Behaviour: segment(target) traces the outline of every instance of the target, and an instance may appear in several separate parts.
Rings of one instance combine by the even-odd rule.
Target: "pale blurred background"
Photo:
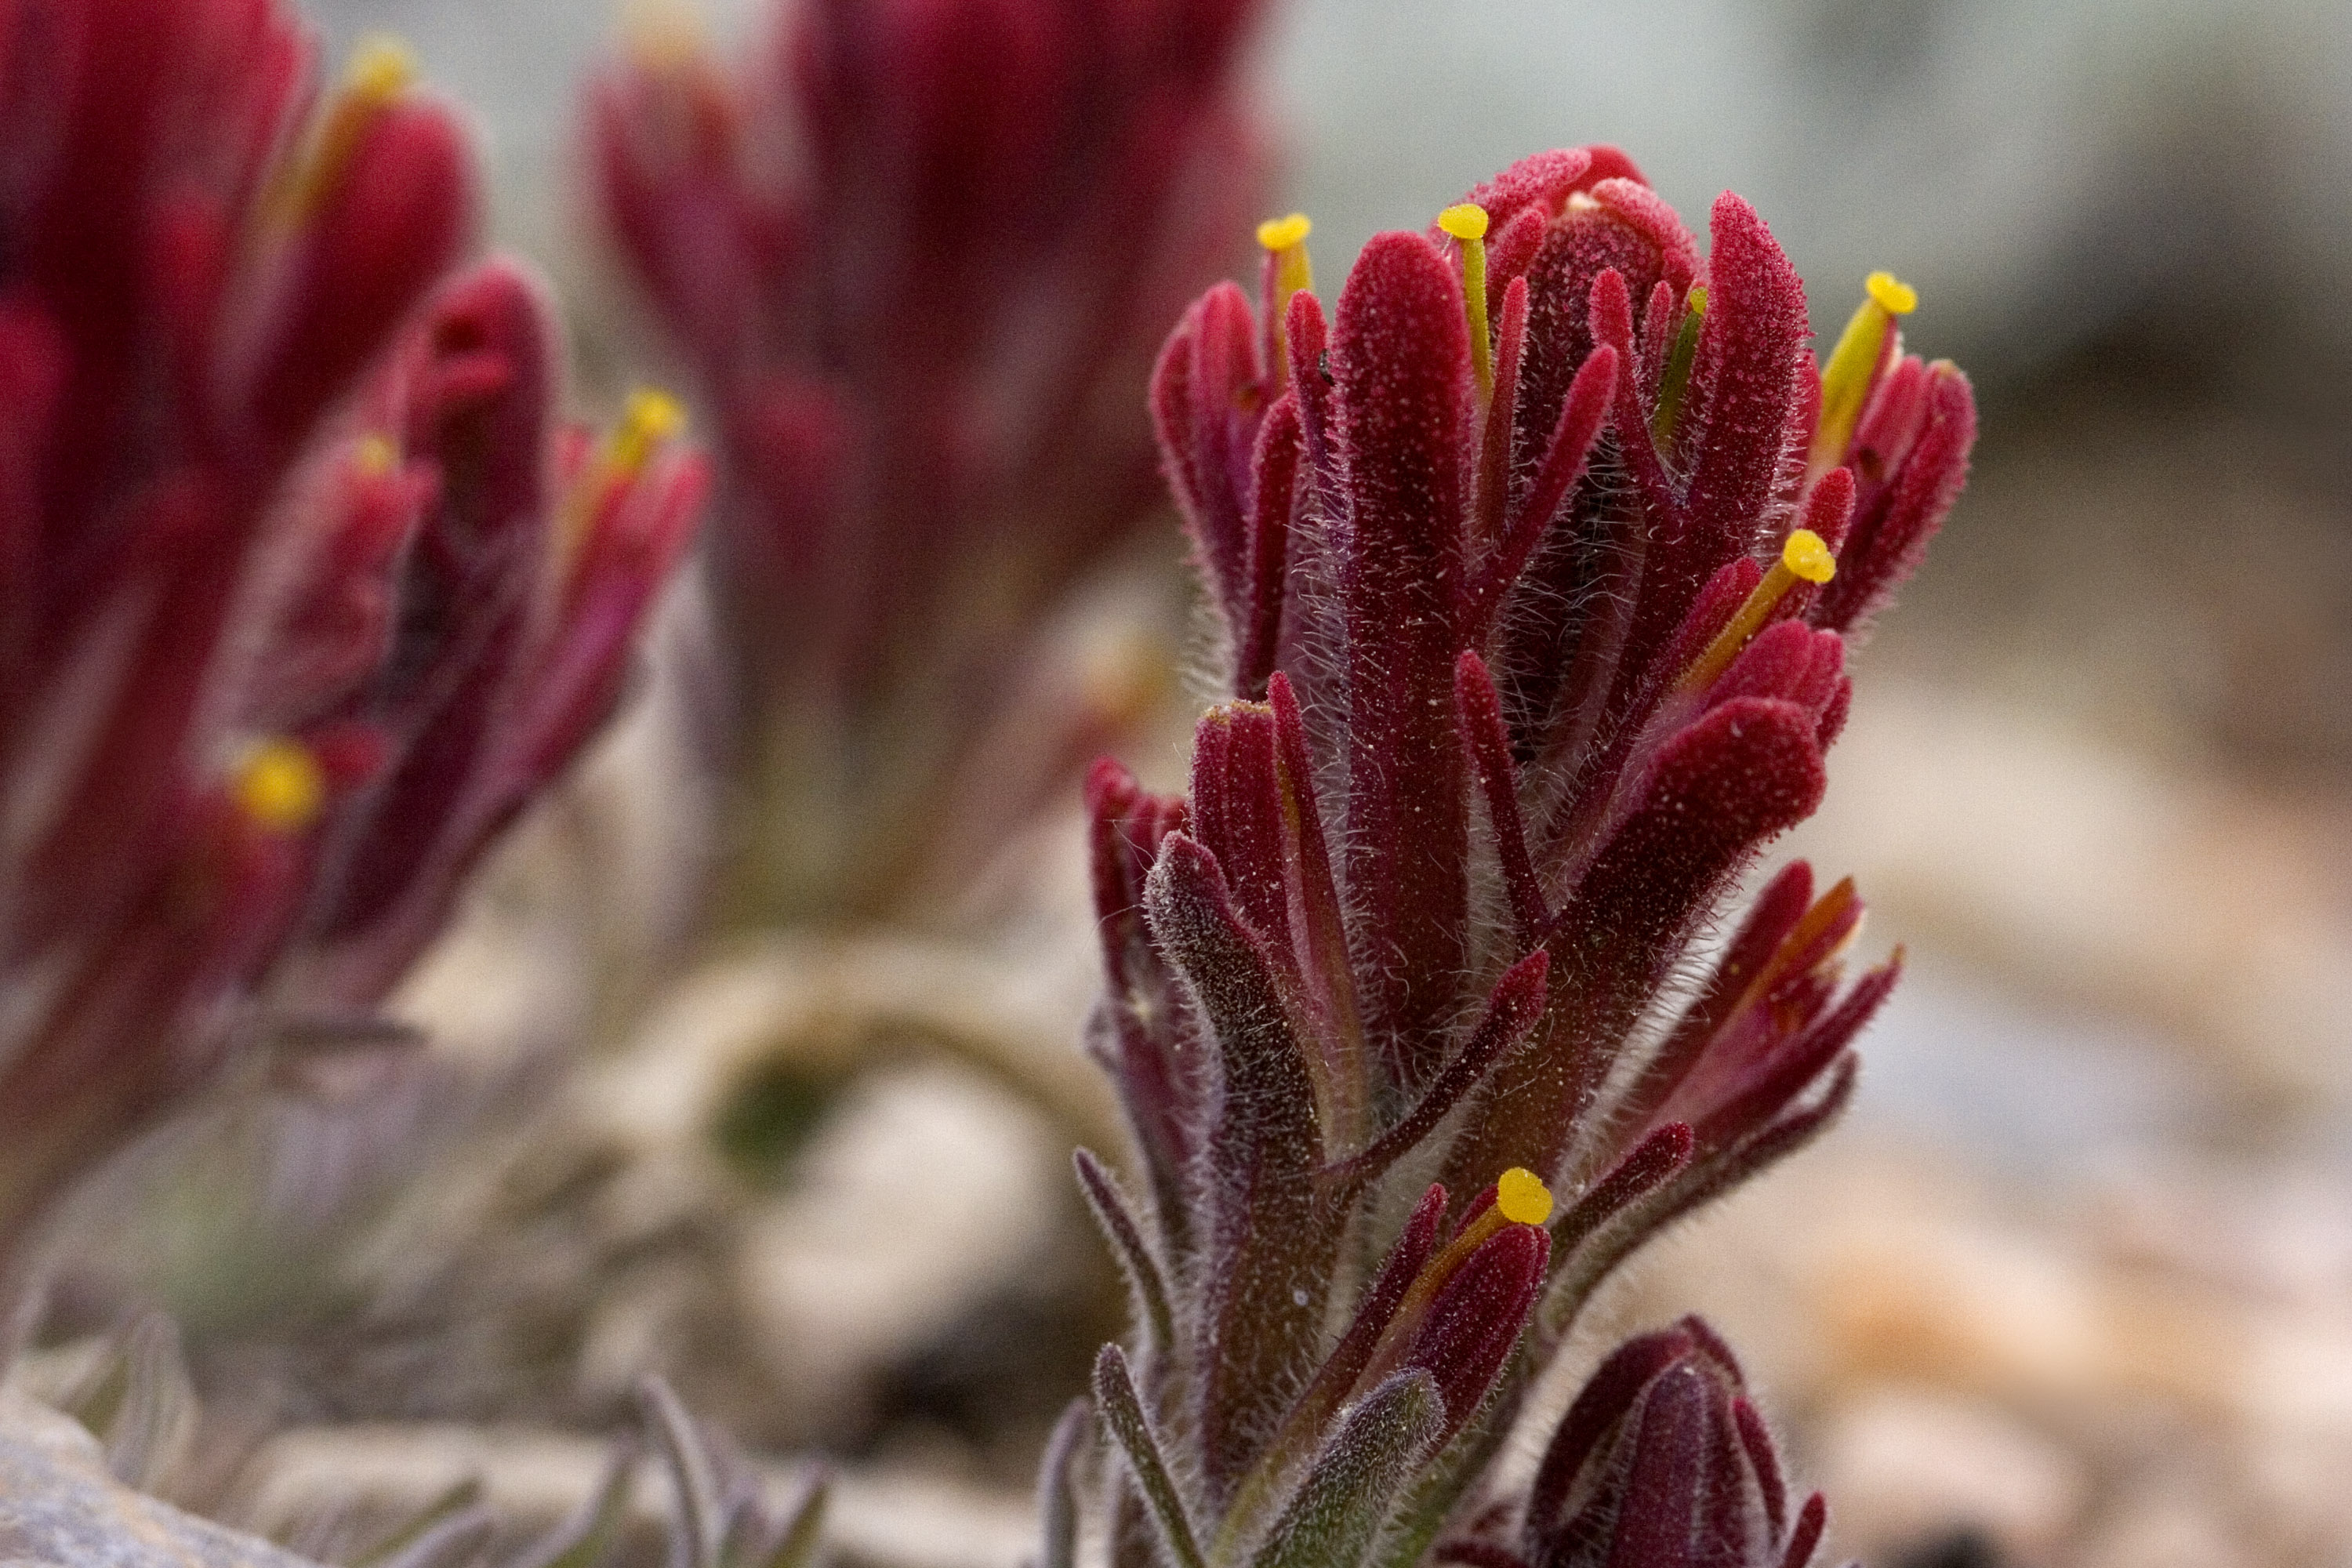
[[[1715,0],[1610,6],[1545,0],[1300,0],[1279,8],[1257,70],[1327,287],[1375,228],[1420,226],[1468,184],[1538,147],[1617,142],[1695,222],[1727,186],[1755,203],[1810,281],[1817,327],[1832,333],[1874,266],[1919,286],[1910,344],[1971,370],[1985,413],[1974,483],[1905,605],[1864,657],[1854,723],[1832,761],[1832,803],[1799,846],[1832,874],[1853,870],[1875,910],[1869,944],[1908,943],[1912,973],[1870,1038],[1859,1109],[1826,1144],[1665,1246],[1617,1298],[1619,1324],[1705,1306],[1745,1349],[1848,1549],[1891,1567],[2352,1564],[2352,16],[2326,0]],[[757,1396],[865,1413],[768,1433],[851,1445],[878,1493],[852,1491],[844,1526],[868,1561],[1009,1565],[1023,1548],[1018,1473],[1104,1320],[1084,1299],[1098,1270],[1061,1186],[1066,1132],[967,1071],[917,1058],[827,1102],[796,1182],[840,1222],[910,1148],[964,1188],[927,1252],[877,1264],[785,1201],[730,1255],[772,1363]],[[395,30],[486,123],[499,232],[565,286],[589,400],[609,395],[645,346],[582,234],[570,149],[579,79],[613,43],[614,16],[571,0],[312,0],[338,53],[362,31]],[[966,1515],[953,1552],[889,1542],[900,1472],[950,1480]],[[1070,1027],[1088,984],[1086,952],[1006,1006],[1031,1009],[1041,1059],[1075,1057]],[[677,1321],[660,1302],[604,1323],[593,1352],[624,1365]],[[349,1479],[365,1457],[330,1445],[274,1472],[298,1493],[307,1461]],[[860,1334],[827,1341],[807,1315],[859,1291]],[[722,39],[755,31],[752,0],[711,0],[708,25]],[[1171,776],[1182,714],[1144,764]],[[1075,835],[1044,873],[1076,882]]]

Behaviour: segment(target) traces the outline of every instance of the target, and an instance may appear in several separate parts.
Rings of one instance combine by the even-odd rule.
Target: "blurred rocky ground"
[[[2322,0],[1928,0],[1581,5],[1308,0],[1286,13],[1262,64],[1328,280],[1372,228],[1420,222],[1474,179],[1538,145],[1621,142],[1687,213],[1727,185],[1753,198],[1803,268],[1830,329],[1865,268],[1885,264],[1922,287],[1912,340],[1975,371],[1987,416],[1973,487],[1904,606],[1869,650],[1827,809],[1790,847],[1857,878],[1874,911],[1867,946],[1907,945],[1912,973],[1867,1045],[1864,1094],[1843,1131],[1641,1265],[1604,1305],[1610,1327],[1706,1310],[1744,1351],[1847,1548],[1889,1568],[2264,1568],[2352,1563],[2352,29]],[[180,1316],[206,1416],[174,1496],[280,1537],[336,1509],[411,1510],[469,1472],[514,1514],[555,1518],[590,1486],[636,1373],[653,1368],[783,1475],[812,1451],[843,1466],[842,1548],[874,1568],[1011,1568],[1025,1549],[1024,1481],[1037,1442],[1120,1306],[1066,1177],[1068,1145],[1111,1135],[1074,1036],[1093,984],[1075,818],[1007,849],[979,945],[794,938],[685,953],[698,795],[676,723],[679,658],[564,802],[527,833],[405,1005],[434,1037],[422,1055],[323,1066],[125,1174],[113,1223],[68,1279],[52,1355],[144,1302]],[[488,122],[503,231],[565,280],[594,399],[644,347],[577,235],[563,155],[576,79],[612,34],[609,16],[550,0],[332,0],[317,7],[334,39],[396,28]],[[1138,764],[1172,781],[1189,715],[1174,710]],[[727,0],[710,25],[741,31],[747,0]]]

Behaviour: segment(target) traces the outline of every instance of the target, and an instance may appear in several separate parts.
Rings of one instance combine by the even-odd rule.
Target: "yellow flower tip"
[[[363,37],[354,49],[344,73],[343,90],[353,98],[378,105],[397,96],[417,79],[417,62],[414,52],[404,41],[394,36],[379,34]]]
[[[1489,227],[1489,216],[1483,207],[1474,203],[1465,203],[1447,207],[1438,216],[1437,224],[1443,231],[1458,240],[1477,240],[1485,238]]]
[[[1781,563],[1796,577],[1818,584],[1830,582],[1836,571],[1836,560],[1821,536],[1811,531],[1800,528],[1791,532],[1782,548]]]
[[[268,831],[289,835],[305,830],[317,819],[326,802],[326,779],[311,752],[297,741],[274,737],[253,745],[238,767],[233,786],[236,803],[252,821]]]
[[[685,409],[676,398],[657,389],[641,388],[631,395],[620,423],[610,440],[609,459],[613,468],[625,475],[634,475],[641,469],[656,448],[684,427]]]
[[[1687,308],[1693,313],[1703,316],[1707,309],[1708,293],[1706,287],[1703,285],[1694,285],[1686,292]]]
[[[1890,271],[1880,270],[1870,273],[1865,280],[1865,289],[1870,298],[1889,313],[1896,316],[1906,315],[1916,310],[1918,300],[1917,290],[1895,278]]]
[[[1265,220],[1258,225],[1255,231],[1257,242],[1267,251],[1277,253],[1303,244],[1312,232],[1312,222],[1306,214],[1294,212],[1286,216]]]
[[[1540,1226],[1548,1220],[1553,1209],[1553,1197],[1548,1186],[1531,1172],[1522,1167],[1513,1167],[1504,1173],[1497,1180],[1496,1206],[1506,1220],[1514,1223]]]
[[[399,452],[394,441],[385,434],[372,432],[361,437],[355,445],[352,455],[353,467],[362,477],[379,479],[389,476],[399,465]]]

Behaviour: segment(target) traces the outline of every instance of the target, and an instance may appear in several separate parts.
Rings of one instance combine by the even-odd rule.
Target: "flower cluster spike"
[[[710,405],[728,476],[712,524],[709,585],[736,687],[747,827],[734,913],[759,920],[905,913],[967,874],[1132,721],[1155,689],[1154,659],[1106,658],[1089,676],[1047,668],[1035,642],[1039,622],[1161,505],[1149,424],[1135,396],[1168,322],[1233,256],[1264,162],[1254,127],[1237,106],[1235,58],[1259,0],[821,0],[782,7],[774,45],[740,68],[711,58],[678,17],[646,28],[590,99],[591,151],[605,227]]]
[[[1853,1040],[1895,984],[1896,962],[1844,975],[1864,910],[1848,882],[1818,894],[1802,862],[1780,871],[1718,943],[1725,903],[1764,842],[1813,811],[1851,696],[1844,647],[1912,568],[1959,489],[1974,430],[1966,378],[1904,353],[1895,321],[1916,299],[1882,274],[1824,369],[1811,356],[1802,286],[1759,216],[1734,195],[1716,202],[1706,251],[1621,153],[1600,146],[1530,157],[1444,211],[1429,231],[1374,237],[1328,313],[1312,290],[1303,218],[1268,223],[1260,305],[1223,284],[1194,303],[1162,352],[1150,393],[1165,464],[1223,630],[1233,698],[1200,721],[1187,795],[1157,797],[1108,761],[1090,779],[1095,888],[1108,984],[1089,1034],[1130,1115],[1149,1204],[1133,1204],[1091,1158],[1081,1172],[1144,1310],[1143,1338],[1097,1368],[1097,1405],[1128,1459],[1108,1534],[1119,1563],[1412,1564],[1462,1521],[1523,1505],[1488,1493],[1482,1471],[1584,1301],[1644,1238],[1817,1134],[1851,1095]],[[1765,1452],[1717,1440],[1745,1422],[1729,1357],[1686,1326],[1681,1371],[1626,1396],[1588,1503],[1625,1532],[1666,1528],[1686,1461],[1745,1545],[1591,1561],[1780,1564],[1791,1542]],[[1529,1561],[1587,1560],[1546,1533]]]
[[[61,0],[0,40],[0,101],[9,105],[0,216],[0,1265],[20,1264],[29,1226],[70,1181],[183,1099],[281,1009],[345,1020],[373,1006],[444,922],[463,878],[493,838],[578,751],[614,702],[636,627],[685,542],[704,480],[657,398],[603,447],[553,420],[560,349],[541,289],[513,264],[492,260],[450,279],[473,230],[473,161],[454,112],[415,85],[404,49],[371,42],[305,123],[313,46],[276,0]]]

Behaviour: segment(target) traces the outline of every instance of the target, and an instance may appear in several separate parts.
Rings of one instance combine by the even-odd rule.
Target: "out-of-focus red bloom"
[[[559,351],[538,287],[497,261],[433,291],[469,241],[475,175],[462,130],[390,44],[363,46],[342,84],[313,109],[310,43],[273,0],[16,0],[0,16],[0,1257],[16,1252],[50,1198],[205,1079],[251,1032],[250,1001],[339,1020],[365,1015],[434,934],[481,849],[583,743],[612,702],[634,627],[684,542],[701,481],[698,461],[665,440],[676,410],[654,402],[602,448],[551,422]]]
[[[748,911],[763,917],[871,913],[970,867],[1116,734],[1143,689],[1137,676],[1076,684],[1031,663],[1043,615],[1160,504],[1140,391],[1165,325],[1226,258],[1257,187],[1257,145],[1234,99],[1234,57],[1257,0],[821,0],[793,8],[772,47],[740,71],[723,68],[676,35],[648,37],[594,89],[590,124],[598,200],[618,248],[692,366],[724,445],[726,479],[709,550],[714,599],[737,679],[760,889]],[[1022,731],[1016,745],[988,743],[1007,725]]]
[[[1152,1326],[1135,1368],[1097,1382],[1107,1414],[1129,1380],[1139,1416],[1115,1430],[1149,1501],[1154,1465],[1174,1479],[1160,1534],[1179,1562],[1191,1530],[1271,1568],[1355,1563],[1378,1528],[1382,1562],[1412,1563],[1446,1523],[1496,1504],[1478,1479],[1528,1384],[1602,1277],[1662,1226],[1800,1146],[1837,1114],[1854,1081],[1851,1043],[1894,984],[1895,965],[1843,976],[1863,909],[1846,883],[1816,899],[1807,867],[1784,870],[1719,952],[1694,953],[1761,844],[1814,810],[1851,695],[1844,645],[1913,568],[1961,485],[1975,423],[1966,379],[1904,354],[1894,324],[1916,301],[1881,274],[1824,367],[1810,353],[1803,289],[1759,217],[1733,195],[1716,202],[1707,253],[1619,152],[1591,147],[1528,158],[1443,214],[1430,232],[1376,236],[1327,315],[1311,289],[1302,217],[1267,223],[1261,308],[1223,284],[1193,305],[1161,354],[1151,394],[1166,465],[1224,632],[1234,699],[1201,721],[1187,797],[1152,797],[1110,762],[1091,779],[1096,894],[1109,985],[1092,1037],[1130,1113],[1150,1191],[1147,1223],[1099,1173],[1087,1180]],[[1500,1184],[1567,1198],[1519,1253],[1436,1247],[1445,1190],[1474,1190]],[[1365,1534],[1297,1544],[1343,1475],[1389,1475]],[[1391,1321],[1453,1302],[1452,1318],[1412,1331],[1427,1355],[1395,1352]],[[1412,1187],[1441,1176],[1397,1234]]]

